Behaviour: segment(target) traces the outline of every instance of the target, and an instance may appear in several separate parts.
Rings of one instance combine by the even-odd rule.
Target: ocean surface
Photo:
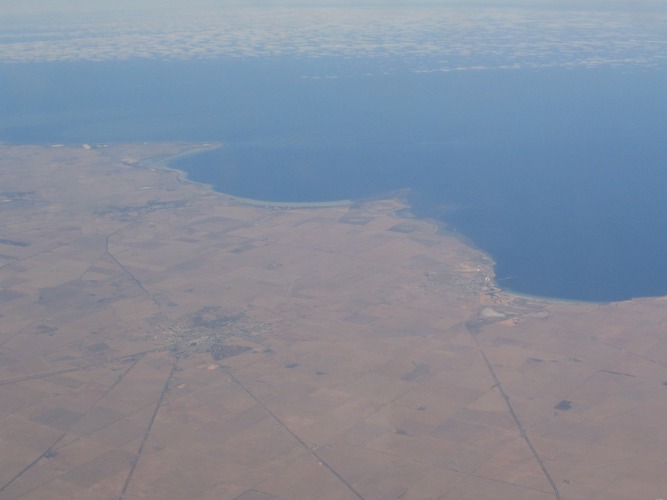
[[[162,62],[146,60],[0,64],[0,141],[11,143],[102,143],[169,140],[225,143],[223,148],[184,159],[177,165],[193,180],[212,184],[217,190],[237,196],[272,201],[324,201],[389,196],[404,189],[415,216],[439,220],[444,230],[461,234],[495,259],[498,284],[509,290],[530,295],[585,301],[608,301],[667,294],[667,71],[654,68],[521,69],[417,72],[401,58],[259,58]]]

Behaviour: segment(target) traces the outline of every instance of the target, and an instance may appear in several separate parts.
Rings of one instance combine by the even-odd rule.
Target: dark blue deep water
[[[0,140],[17,143],[97,143],[162,140],[223,141],[223,148],[180,161],[191,179],[212,184],[220,191],[239,196],[271,201],[319,201],[383,196],[407,187],[414,214],[440,220],[444,227],[460,232],[495,259],[497,276],[504,287],[526,294],[579,300],[606,301],[667,294],[667,75],[659,69],[576,69],[472,71],[443,73],[414,73],[402,60],[319,59],[315,60],[253,59],[233,61],[78,63],[0,65]]]

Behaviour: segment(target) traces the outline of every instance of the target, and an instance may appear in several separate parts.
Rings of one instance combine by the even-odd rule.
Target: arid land
[[[255,207],[181,179],[176,172],[151,168],[151,161],[197,149],[190,143],[98,147],[0,146],[0,498],[5,499],[445,499],[667,499],[667,298],[649,298],[603,305],[555,302],[512,296],[494,287],[492,260],[454,238],[437,233],[431,223],[397,217],[401,204],[394,200],[329,207]]]

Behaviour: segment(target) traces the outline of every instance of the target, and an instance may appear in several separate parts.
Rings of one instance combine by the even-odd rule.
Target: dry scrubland
[[[149,160],[192,150],[193,144],[116,145],[89,150],[78,147],[0,146],[0,499],[53,499],[314,499],[653,499],[667,496],[667,378],[666,299],[658,298],[603,305],[556,303],[511,296],[493,288],[492,261],[454,238],[436,234],[430,223],[396,217],[400,204],[391,200],[329,208],[253,207],[179,179],[176,173],[152,168]]]

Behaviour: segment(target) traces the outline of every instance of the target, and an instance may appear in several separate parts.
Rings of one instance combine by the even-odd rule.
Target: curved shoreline
[[[176,167],[174,163],[182,159],[224,147],[224,143],[207,143],[178,154],[169,156],[152,158],[139,162],[138,166],[144,168],[156,168],[175,172],[182,180],[196,184],[207,186],[215,192],[225,196],[228,199],[238,204],[268,208],[327,208],[349,206],[353,204],[354,200],[338,200],[318,202],[306,202],[288,201],[284,202],[265,200],[261,200],[236,196],[218,190],[211,184],[195,181],[189,178],[187,172]]]
[[[150,430],[150,419],[133,421],[133,413],[174,385],[186,402],[168,412],[206,429],[220,429],[213,443],[209,432],[157,434],[159,448],[123,445],[128,454],[149,462],[169,458],[157,472],[135,476],[130,492],[153,491],[207,449],[218,467],[182,485],[182,491],[242,495],[257,485],[253,476],[236,487],[238,463],[224,449],[229,442],[252,451],[247,460],[274,471],[263,489],[283,498],[317,496],[318,488],[293,490],[282,477],[309,480],[312,470],[293,460],[295,443],[274,429],[275,422],[254,418],[243,428],[256,390],[262,403],[290,402],[278,408],[289,424],[333,447],[338,457],[364,462],[369,455],[351,456],[345,449],[352,440],[367,439],[399,458],[368,469],[377,476],[401,475],[401,490],[419,499],[435,492],[496,492],[500,480],[507,482],[500,497],[536,496],[546,491],[536,463],[545,457],[554,481],[570,497],[584,498],[591,492],[614,493],[576,471],[598,466],[599,450],[611,459],[601,474],[621,474],[647,498],[665,480],[660,453],[667,446],[665,385],[664,300],[642,300],[606,306],[533,303],[502,293],[489,295],[490,275],[478,252],[452,238],[434,234],[431,222],[400,220],[402,204],[389,199],[356,203],[349,208],[276,210],[240,206],[202,185],[186,182],[167,170],[136,167],[143,160],[185,152],[193,144],[173,144],[118,146],[107,153],[27,147],[2,150],[4,245],[6,279],[1,304],[8,359],[0,383],[18,391],[2,391],[0,404],[11,407],[26,380],[52,385],[53,373],[67,373],[69,383],[59,383],[56,408],[72,409],[66,418],[79,418],[82,389],[92,379],[109,398],[98,400],[100,407],[117,408],[119,390],[128,402],[114,418],[123,433],[127,422]],[[106,426],[89,434],[98,447],[57,474],[63,481],[101,464],[94,458],[108,449],[109,433]],[[30,429],[53,413],[38,397],[11,415],[15,429]],[[475,425],[504,433],[498,439],[477,433],[471,447],[452,446],[461,416]],[[442,479],[442,463],[475,467],[479,477],[453,491]],[[395,481],[369,490],[369,498],[395,496]],[[33,486],[35,475],[27,475],[5,489],[19,493]],[[29,455],[21,464],[2,456],[0,464],[20,470],[35,460]],[[32,445],[25,431],[9,444],[19,450]],[[107,476],[91,486],[72,482],[72,488],[109,488]],[[279,463],[264,453],[268,446],[287,461]],[[220,468],[233,470],[221,491]],[[384,413],[367,429],[368,417],[380,408]],[[232,399],[230,412],[220,412],[221,402]],[[417,454],[428,460],[406,468]],[[53,495],[48,483],[36,493]],[[344,429],[331,426],[332,418],[344,422]],[[257,435],[268,445],[256,448]],[[313,418],[301,426],[303,414]],[[133,464],[125,461],[125,476]]]
[[[213,191],[235,204],[265,208],[281,209],[304,208],[330,208],[350,206],[354,204],[355,200],[340,200],[317,202],[284,202],[254,199],[236,196],[217,190],[212,184],[195,181],[189,178],[187,172],[176,167],[174,163],[185,158],[224,147],[224,142],[206,143],[192,147],[185,151],[174,155],[157,156],[140,161],[135,165],[144,168],[153,168],[175,172],[182,181],[208,187]],[[489,260],[494,271],[491,289],[514,298],[548,303],[577,304],[599,306],[621,302],[631,301],[638,297],[620,301],[591,301],[534,295],[515,291],[501,286],[495,278],[495,267],[496,263],[491,254],[475,245],[467,236],[456,231],[447,230],[440,220],[427,218],[421,219],[434,225],[434,232],[441,236],[454,238],[469,247],[481,253]],[[408,207],[393,214],[396,218],[414,218],[419,219]],[[399,214],[407,210],[409,214]]]

